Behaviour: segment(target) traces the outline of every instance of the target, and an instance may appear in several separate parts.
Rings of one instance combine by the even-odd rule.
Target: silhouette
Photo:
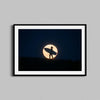
[[[49,60],[50,58],[53,59],[53,47],[51,45],[51,50],[49,56]]]
[[[51,49],[45,48],[44,48],[47,53],[48,51],[49,55],[49,59],[53,59],[53,55],[56,55],[56,53],[57,52],[53,51],[53,47],[51,45]]]

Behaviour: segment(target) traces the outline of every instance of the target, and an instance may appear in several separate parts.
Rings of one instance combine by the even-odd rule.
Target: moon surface
[[[52,44],[50,44],[46,45],[43,49],[43,51],[42,51],[45,58],[49,59],[53,59],[57,56],[58,52],[58,51],[57,47]],[[50,57],[50,53],[49,53],[44,49],[46,48],[51,49],[51,47],[53,47],[53,51],[56,52],[56,55],[52,54],[53,58]]]

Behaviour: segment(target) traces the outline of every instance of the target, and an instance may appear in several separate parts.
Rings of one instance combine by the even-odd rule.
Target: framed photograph
[[[13,27],[13,32],[14,44],[13,48],[14,54],[14,62],[13,75],[16,76],[59,76],[86,76],[86,24],[14,24]]]

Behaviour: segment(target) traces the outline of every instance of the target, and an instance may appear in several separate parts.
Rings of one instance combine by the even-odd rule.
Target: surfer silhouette
[[[49,60],[50,58],[53,59],[53,49],[52,45],[50,51],[49,56]]]
[[[53,50],[53,46],[50,47],[52,48],[45,48],[43,49],[50,54],[47,56],[50,56],[47,58],[52,59],[54,58],[53,55],[57,55],[57,53]]]

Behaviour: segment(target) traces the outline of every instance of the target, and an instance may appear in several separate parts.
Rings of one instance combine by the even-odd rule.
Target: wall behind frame
[[[0,99],[5,100],[29,100],[59,100],[63,99],[64,100],[94,100],[94,99],[98,100],[100,99],[99,92],[100,92],[99,85],[100,77],[99,79],[100,73],[100,65],[99,61],[100,53],[100,47],[99,45],[100,41],[99,36],[100,38],[99,21],[100,14],[98,13],[100,8],[99,4],[99,0],[92,0],[90,3],[90,0],[82,0],[84,1],[76,0],[64,0],[60,1],[56,0],[49,0],[51,1],[45,0],[15,0],[17,1],[11,0],[1,0],[0,3],[0,95],[1,93]],[[88,28],[87,33],[87,65],[88,69],[86,77],[67,77],[69,76],[63,77],[13,77],[11,76],[12,70],[12,32],[11,25],[13,25],[14,24],[87,24]]]

